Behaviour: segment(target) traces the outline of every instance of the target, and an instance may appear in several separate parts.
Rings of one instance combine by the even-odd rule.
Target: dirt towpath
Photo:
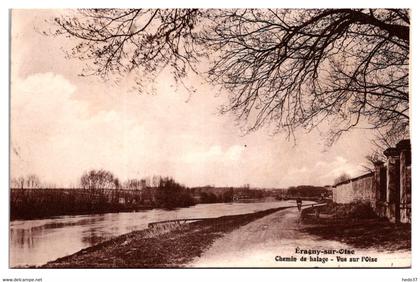
[[[194,267],[408,267],[411,263],[411,253],[407,251],[390,252],[379,252],[373,249],[356,249],[346,244],[336,241],[320,239],[316,236],[302,232],[299,217],[299,213],[296,207],[276,212],[256,220],[237,229],[216,240],[202,255],[194,260],[189,266]],[[354,251],[354,254],[339,254],[345,250]],[[337,261],[338,256],[346,259],[346,261]],[[306,262],[300,261],[301,257],[306,257]],[[321,251],[319,254],[309,254],[307,253]],[[351,263],[350,258],[355,258]]]

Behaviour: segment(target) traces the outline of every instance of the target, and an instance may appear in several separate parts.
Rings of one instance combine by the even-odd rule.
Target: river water
[[[248,213],[278,207],[295,205],[295,201],[279,201],[275,202],[245,203],[231,203],[201,204],[186,208],[181,208],[174,210],[168,210],[156,209],[138,212],[97,214],[93,215],[63,216],[48,219],[34,220],[18,220],[10,222],[10,267],[38,266],[61,257],[74,253],[82,249],[99,243],[114,237],[136,230],[146,229],[149,222],[183,218],[190,218],[215,217]]]

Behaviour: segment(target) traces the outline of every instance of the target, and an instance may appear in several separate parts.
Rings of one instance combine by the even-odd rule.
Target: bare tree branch
[[[106,9],[75,10],[75,15],[54,19],[58,27],[55,35],[66,35],[79,41],[68,55],[88,62],[84,74],[122,76],[132,71],[140,71],[139,82],[147,75],[156,73],[168,66],[176,79],[182,79],[191,71],[197,72],[197,64],[204,59],[209,59],[208,69],[204,74],[210,81],[229,93],[229,103],[222,108],[222,112],[233,112],[249,132],[265,126],[272,126],[275,132],[286,131],[292,137],[297,127],[309,131],[326,122],[329,126],[329,139],[332,143],[344,133],[367,122],[372,129],[390,134],[408,131],[409,119],[409,39],[410,19],[408,10],[402,9],[228,9],[209,10],[189,9]]]

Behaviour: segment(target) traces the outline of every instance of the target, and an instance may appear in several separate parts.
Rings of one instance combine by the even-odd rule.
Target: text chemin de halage
[[[345,263],[347,262],[354,263],[358,262],[367,263],[371,263],[378,262],[378,258],[369,256],[357,256],[355,250],[351,249],[307,249],[296,247],[294,255],[288,256],[281,256],[279,255],[275,256],[275,262],[318,262],[322,263],[331,262]],[[333,255],[333,257],[330,256]]]

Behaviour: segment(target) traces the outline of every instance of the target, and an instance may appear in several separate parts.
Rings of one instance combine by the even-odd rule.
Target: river
[[[249,213],[284,206],[296,205],[295,201],[279,201],[275,202],[243,203],[231,203],[201,204],[186,208],[171,210],[156,209],[137,212],[117,213],[71,216],[61,216],[48,219],[32,220],[18,220],[10,222],[10,267],[38,266],[61,257],[72,254],[82,249],[99,243],[114,237],[136,230],[146,229],[149,222],[181,218],[191,218],[214,217]]]

